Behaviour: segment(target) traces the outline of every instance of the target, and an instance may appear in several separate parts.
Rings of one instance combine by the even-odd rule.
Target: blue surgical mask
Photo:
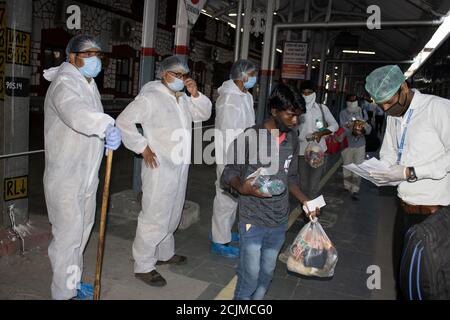
[[[98,57],[95,56],[87,58],[83,58],[84,63],[83,67],[79,68],[80,71],[83,75],[84,76],[88,78],[94,78],[100,73],[102,66],[101,60]]]
[[[183,80],[176,78],[175,79],[173,82],[167,84],[170,89],[175,92],[178,92],[184,89],[184,85],[185,87]]]
[[[247,89],[254,88],[252,87],[256,84],[257,80],[257,77],[255,76],[251,76],[253,77],[248,77],[248,78],[247,82],[244,83],[244,87]]]

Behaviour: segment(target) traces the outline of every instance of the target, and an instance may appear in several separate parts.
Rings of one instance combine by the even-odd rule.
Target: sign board
[[[207,0],[185,0],[185,4],[189,22],[191,25],[195,25],[196,22]]]
[[[29,65],[30,63],[31,34],[30,33],[17,30],[13,30],[8,28],[7,33],[6,63],[25,65]]]
[[[6,60],[6,37],[7,33],[6,28],[6,3],[2,1],[1,3],[0,1],[0,100],[4,100],[4,96],[5,92],[4,83],[5,68]]]
[[[30,80],[25,78],[18,78],[6,77],[4,87],[5,85],[6,95],[10,96],[21,97],[27,97],[29,96],[30,84]]]
[[[19,177],[7,178],[4,181],[4,201],[7,201],[19,199],[28,197],[28,176],[23,176]]]
[[[284,45],[283,55],[282,72],[282,78],[289,79],[305,79],[306,77],[307,50],[308,44],[303,42],[294,42],[286,41]]]

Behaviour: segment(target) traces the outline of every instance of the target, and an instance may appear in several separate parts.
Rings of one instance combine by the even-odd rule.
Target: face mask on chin
[[[288,127],[281,121],[276,117],[274,117],[274,122],[275,120],[276,127],[280,132],[285,133],[289,132],[291,129]]]
[[[404,105],[400,104],[400,99],[401,91],[399,94],[399,97],[396,103],[393,105],[387,110],[385,112],[388,116],[399,117],[403,116],[406,112],[409,106],[407,104],[407,96],[406,96]]]

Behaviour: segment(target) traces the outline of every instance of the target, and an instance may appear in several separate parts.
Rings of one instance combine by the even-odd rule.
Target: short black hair
[[[279,111],[293,110],[302,109],[306,104],[304,98],[300,95],[295,95],[293,91],[287,86],[283,84],[279,84],[278,86],[274,88],[269,98],[269,106],[271,109],[275,109]]]
[[[346,101],[350,101],[348,100],[352,97],[356,97],[357,101],[358,99],[358,98],[356,94],[350,93],[346,95]]]
[[[301,91],[306,90],[308,89],[313,91],[316,92],[316,85],[310,80],[306,80],[304,81],[303,81],[300,87],[300,89]]]

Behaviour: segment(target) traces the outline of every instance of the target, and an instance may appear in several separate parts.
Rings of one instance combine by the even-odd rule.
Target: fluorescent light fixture
[[[228,25],[233,28],[236,29],[236,25],[229,22],[228,21]]]
[[[414,59],[413,63],[405,73],[405,77],[408,78],[412,76],[425,62],[432,53],[436,49],[447,39],[450,34],[450,10],[444,19],[442,23],[425,46],[417,55]]]
[[[318,59],[316,60],[319,62],[322,60]]]
[[[228,16],[233,17],[237,16],[237,13],[229,13]]]
[[[277,48],[276,51],[280,53],[284,52],[280,49],[278,48]]]
[[[208,14],[203,8],[201,12],[204,16],[205,15],[209,17],[213,18],[213,16],[209,14]]]
[[[317,67],[313,66],[312,65],[312,69],[315,69]]]
[[[376,53],[372,51],[366,51],[350,50],[344,50],[341,52],[345,53],[358,54],[366,54],[375,55]]]

